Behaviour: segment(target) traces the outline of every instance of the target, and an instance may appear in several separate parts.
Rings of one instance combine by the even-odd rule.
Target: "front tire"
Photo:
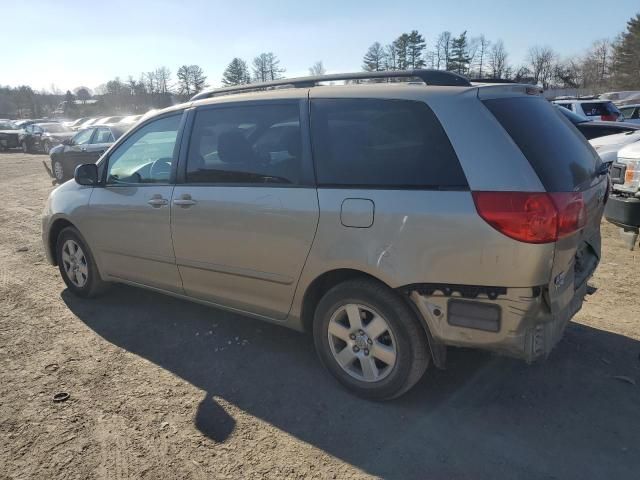
[[[23,140],[21,143],[22,150],[24,154],[30,153],[30,148],[26,140]]]
[[[86,298],[95,296],[104,291],[108,284],[101,279],[95,261],[91,252],[79,233],[74,227],[67,227],[60,232],[56,244],[56,257],[61,276],[67,286],[75,295]]]
[[[42,144],[42,147],[43,153],[48,154],[51,148],[50,142],[45,140]]]
[[[421,378],[429,363],[429,352],[426,336],[415,314],[396,292],[381,283],[368,279],[358,279],[341,283],[327,292],[318,304],[314,319],[314,340],[317,352],[323,364],[341,384],[359,396],[375,400],[386,400],[398,397],[407,391]]]

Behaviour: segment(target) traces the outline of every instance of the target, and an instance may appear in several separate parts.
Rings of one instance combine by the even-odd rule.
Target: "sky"
[[[534,45],[550,46],[562,56],[580,55],[596,40],[614,37],[625,29],[627,20],[640,12],[639,0],[538,0],[525,3],[517,0],[451,1],[409,0],[322,0],[220,1],[190,0],[110,0],[99,2],[68,0],[0,0],[3,21],[0,30],[0,85],[30,85],[38,90],[55,88],[65,91],[82,85],[93,88],[117,76],[123,79],[166,65],[174,75],[181,64],[198,64],[203,68],[211,86],[219,86],[223,71],[234,56],[249,61],[259,53],[271,51],[279,57],[288,77],[306,75],[313,62],[322,60],[329,74],[361,70],[362,57],[372,42],[389,43],[401,33],[416,29],[426,37],[428,49],[441,31],[450,30],[454,35],[466,30],[471,37],[483,34],[491,41],[503,39],[511,64],[524,62],[528,48]]]

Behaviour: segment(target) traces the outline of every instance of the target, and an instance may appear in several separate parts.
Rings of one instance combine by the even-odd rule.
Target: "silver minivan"
[[[312,333],[321,362],[346,387],[366,398],[387,399],[399,396],[417,382],[431,361],[438,368],[445,367],[447,346],[476,347],[530,361],[546,357],[581,304],[600,257],[600,222],[608,191],[607,170],[581,134],[529,85],[473,85],[463,77],[439,71],[378,72],[293,79],[203,92],[189,102],[154,113],[126,133],[96,163],[77,167],[74,179],[52,191],[43,215],[43,242],[50,262],[57,266],[70,291],[84,297],[94,296],[111,282],[125,283],[219,307]],[[321,86],[321,82],[356,79],[344,85]],[[427,85],[396,80],[417,77]]]

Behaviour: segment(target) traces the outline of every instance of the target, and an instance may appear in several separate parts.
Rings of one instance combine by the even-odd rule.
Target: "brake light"
[[[601,120],[604,121],[617,121],[618,115],[616,114],[607,114],[605,115],[601,115]]]
[[[493,227],[505,235],[522,242],[538,244],[554,242],[560,238],[570,235],[584,226],[586,222],[586,210],[582,194],[570,192],[555,193],[533,192],[472,192],[473,197],[476,208],[480,216]]]

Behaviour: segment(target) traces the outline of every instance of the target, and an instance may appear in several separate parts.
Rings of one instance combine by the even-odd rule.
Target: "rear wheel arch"
[[[370,279],[392,289],[388,284],[376,277],[361,270],[349,268],[339,268],[322,273],[311,282],[306,289],[303,298],[301,310],[301,320],[305,332],[312,332],[315,310],[322,297],[332,288],[337,285],[346,281],[356,279]]]

